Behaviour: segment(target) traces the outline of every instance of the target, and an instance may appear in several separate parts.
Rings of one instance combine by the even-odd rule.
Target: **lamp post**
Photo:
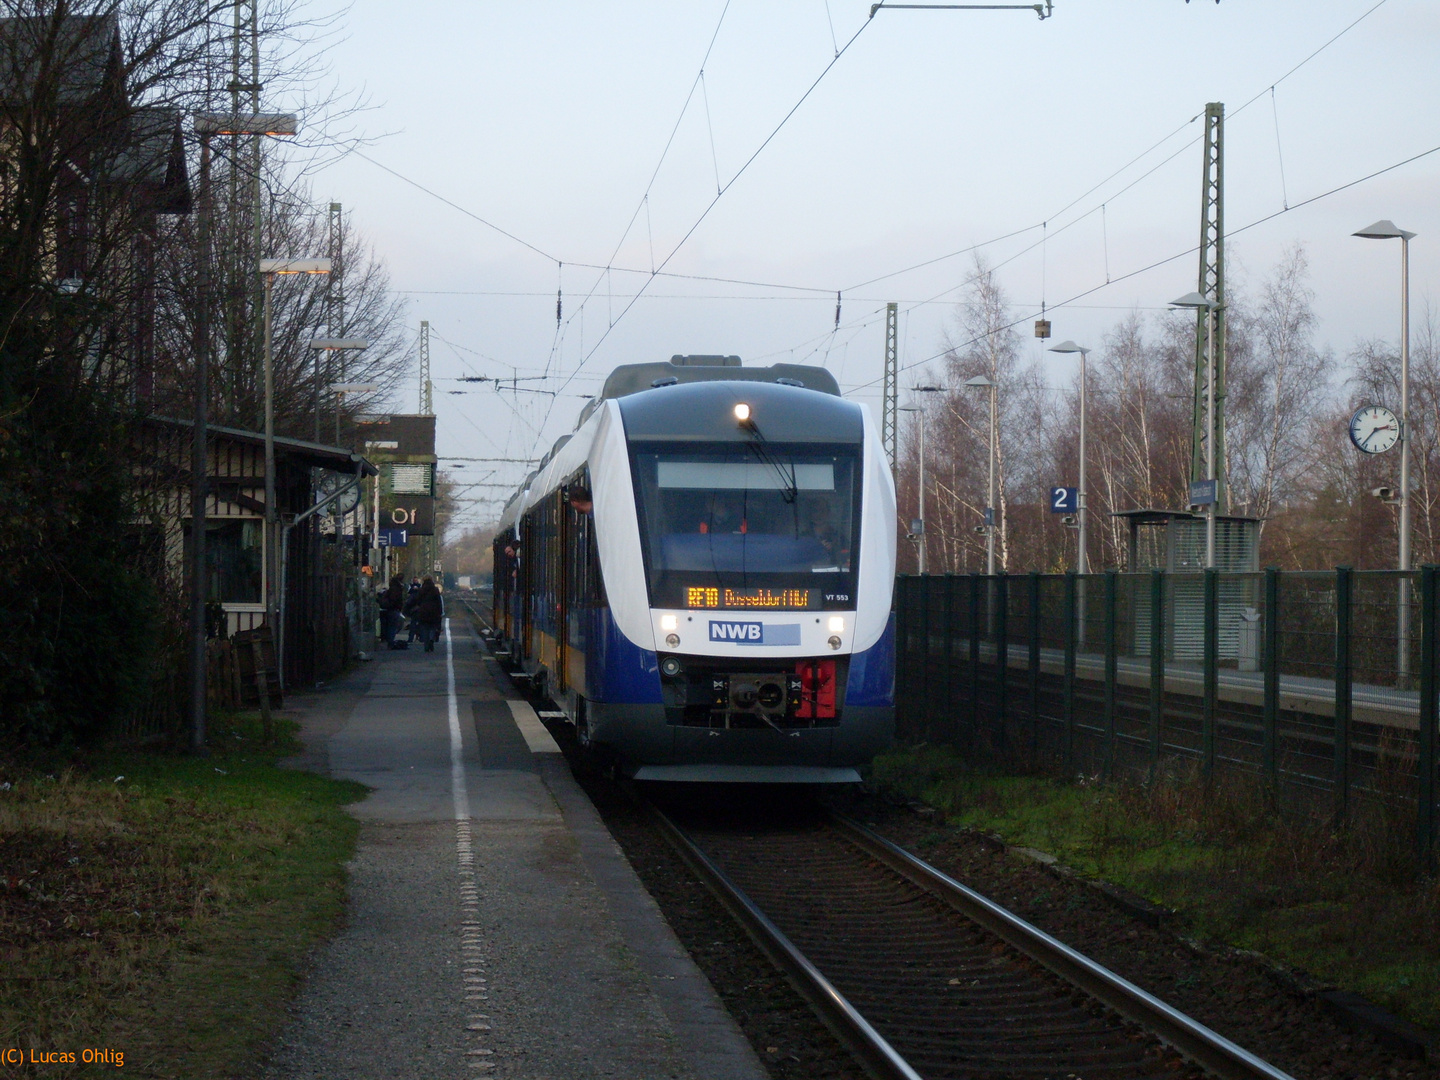
[[[348,393],[375,393],[381,388],[376,383],[334,383],[329,386],[330,391],[336,394],[336,445],[339,446],[339,417],[344,395]],[[355,509],[356,519],[354,531],[355,543],[354,553],[357,572],[360,564],[359,539],[362,531],[361,524],[363,517],[362,503],[358,503]],[[337,519],[336,532],[338,546],[343,536],[341,524]],[[377,474],[377,493],[378,491],[378,472]]]
[[[201,142],[198,241],[199,248],[194,356],[195,369],[191,509],[191,596],[190,629],[191,645],[190,700],[192,749],[199,753],[205,752],[207,696],[207,641],[206,608],[208,580],[205,544],[208,489],[208,371],[210,346],[209,313],[211,287],[210,276],[210,232],[211,228],[210,179],[211,139],[217,135],[246,134],[261,136],[293,136],[297,130],[297,117],[292,114],[223,115],[204,113],[194,115],[194,129]]]
[[[920,421],[919,473],[918,516],[921,526],[918,537],[918,550],[917,554],[918,572],[922,575],[927,573],[927,537],[925,505],[926,476],[925,472],[926,452],[926,413],[922,406],[909,406],[898,411],[918,413]],[[936,386],[919,386],[911,388],[914,393],[930,393],[943,392],[945,388]]]
[[[1086,425],[1088,392],[1087,383],[1087,361],[1089,349],[1077,344],[1072,340],[1067,340],[1050,348],[1051,352],[1066,354],[1078,353],[1080,358],[1079,437],[1079,473],[1077,491],[1077,542],[1076,573],[1083,575],[1088,573],[1087,523],[1087,455]]]
[[[364,339],[318,338],[308,341],[308,348],[315,351],[315,384],[314,407],[315,414],[314,441],[318,443],[320,439],[321,395],[320,356],[322,351],[354,351],[363,350],[369,347],[370,342]],[[339,447],[340,431],[340,414],[338,398],[335,416],[335,445]],[[328,375],[329,365],[327,360],[326,369]]]
[[[966,380],[965,385],[973,389],[989,389],[989,448],[987,502],[985,527],[987,538],[987,575],[993,576],[995,572],[995,531],[997,527],[995,510],[996,490],[997,384],[986,376],[979,375]]]
[[[282,649],[283,629],[276,624],[276,585],[277,579],[275,529],[278,519],[276,499],[274,440],[274,396],[272,322],[272,294],[274,277],[283,274],[327,274],[331,268],[331,260],[327,258],[309,259],[260,259],[258,268],[264,282],[263,319],[264,354],[265,534],[266,567],[265,584],[266,622],[272,629],[278,654]]]
[[[1418,234],[1398,228],[1391,220],[1383,219],[1352,235],[1369,239],[1401,239],[1401,326],[1400,447],[1398,569],[1403,572],[1411,570],[1410,458],[1409,419],[1409,319],[1408,244]],[[1409,685],[1409,610],[1410,583],[1408,578],[1401,577],[1397,633],[1398,643],[1397,680],[1401,686]]]
[[[1216,524],[1216,510],[1219,499],[1218,465],[1215,449],[1216,386],[1216,359],[1214,351],[1214,314],[1225,305],[1216,304],[1198,292],[1191,292],[1171,302],[1171,306],[1205,311],[1206,325],[1206,423],[1205,454],[1207,479],[1210,485],[1210,501],[1207,507],[1206,524],[1206,550],[1205,565],[1207,569],[1215,568]]]

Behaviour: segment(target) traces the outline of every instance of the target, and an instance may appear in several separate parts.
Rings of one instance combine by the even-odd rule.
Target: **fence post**
[[[1352,568],[1342,566],[1336,568],[1335,595],[1334,706],[1334,755],[1335,815],[1337,827],[1344,828],[1348,817],[1351,699],[1351,676]]]
[[[1157,779],[1162,749],[1162,734],[1165,648],[1164,625],[1164,572],[1159,569],[1152,569],[1150,579],[1150,657],[1149,736],[1151,763],[1151,780]]]
[[[908,576],[902,573],[896,575],[894,601],[896,620],[896,671],[894,699],[897,733],[903,735],[908,731],[907,716],[908,696],[904,693],[908,682],[910,642],[912,630],[908,614]]]
[[[1037,763],[1038,755],[1040,662],[1040,574],[1032,571],[1029,575],[1028,608],[1029,612],[1027,669],[1030,703],[1030,754],[1032,767]]]
[[[1263,694],[1262,741],[1262,772],[1269,799],[1274,802],[1278,794],[1278,765],[1277,756],[1280,682],[1278,641],[1280,614],[1279,584],[1280,578],[1278,568],[1270,567],[1265,570],[1264,585]]]
[[[1203,699],[1202,732],[1202,773],[1207,782],[1212,778],[1215,761],[1215,743],[1218,688],[1218,569],[1206,568],[1203,573]]]
[[[1421,873],[1429,876],[1434,870],[1434,830],[1437,699],[1437,615],[1437,577],[1440,567],[1428,565],[1421,568],[1421,638],[1419,691],[1420,695],[1419,722],[1417,814],[1417,856]]]
[[[972,738],[978,735],[980,729],[979,716],[980,613],[979,596],[980,575],[976,573],[969,576],[969,621],[968,632],[970,691],[969,716]]]
[[[955,745],[960,745],[960,731],[959,712],[955,705],[956,697],[955,643],[957,638],[957,632],[954,608],[954,574],[946,574],[941,579],[943,591],[943,612],[945,632],[943,653],[944,659],[944,710],[946,721],[945,725],[950,741]]]
[[[996,690],[997,696],[996,705],[998,732],[998,741],[1002,751],[1008,749],[1007,710],[1008,646],[1008,577],[1001,573],[994,580],[996,611],[996,665],[997,677]]]
[[[1062,718],[1063,726],[1063,758],[1066,775],[1074,775],[1074,715],[1076,643],[1077,575],[1072,571],[1065,574],[1064,605],[1064,661]]]
[[[1116,727],[1117,637],[1117,596],[1118,574],[1113,570],[1106,570],[1104,581],[1104,707],[1105,745],[1103,771],[1108,780],[1114,768]]]
[[[918,575],[914,581],[914,587],[920,591],[920,611],[924,612],[921,624],[924,637],[924,646],[920,651],[923,667],[920,683],[924,697],[924,737],[928,740],[935,738],[935,690],[936,686],[935,669],[935,617],[932,612],[935,607],[935,589],[931,588],[934,579],[928,575]]]

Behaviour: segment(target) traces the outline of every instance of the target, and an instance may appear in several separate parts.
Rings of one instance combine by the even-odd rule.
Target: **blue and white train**
[[[743,367],[738,357],[676,356],[669,362],[621,366],[506,506],[495,542],[494,621],[502,653],[565,711],[583,744],[612,757],[626,774],[642,780],[733,782],[844,783],[893,737],[895,490],[877,430],[865,407],[843,400],[829,371],[801,365]]]

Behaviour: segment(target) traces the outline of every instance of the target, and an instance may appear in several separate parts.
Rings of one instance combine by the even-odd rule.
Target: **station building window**
[[[263,521],[259,519],[217,520],[206,521],[207,601],[240,604],[258,604],[263,602]],[[188,522],[185,529],[187,550],[190,544],[191,528]]]

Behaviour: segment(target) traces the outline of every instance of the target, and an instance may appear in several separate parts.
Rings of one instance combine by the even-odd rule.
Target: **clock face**
[[[1349,425],[1349,435],[1355,446],[1363,452],[1370,454],[1382,453],[1392,448],[1400,438],[1400,424],[1394,413],[1384,406],[1364,406],[1354,414]]]
[[[314,485],[316,499],[322,499],[342,487],[354,481],[352,476],[330,472],[325,472],[320,474]],[[342,514],[349,514],[359,502],[360,492],[358,485],[351,487],[328,507],[324,513],[336,512]]]

